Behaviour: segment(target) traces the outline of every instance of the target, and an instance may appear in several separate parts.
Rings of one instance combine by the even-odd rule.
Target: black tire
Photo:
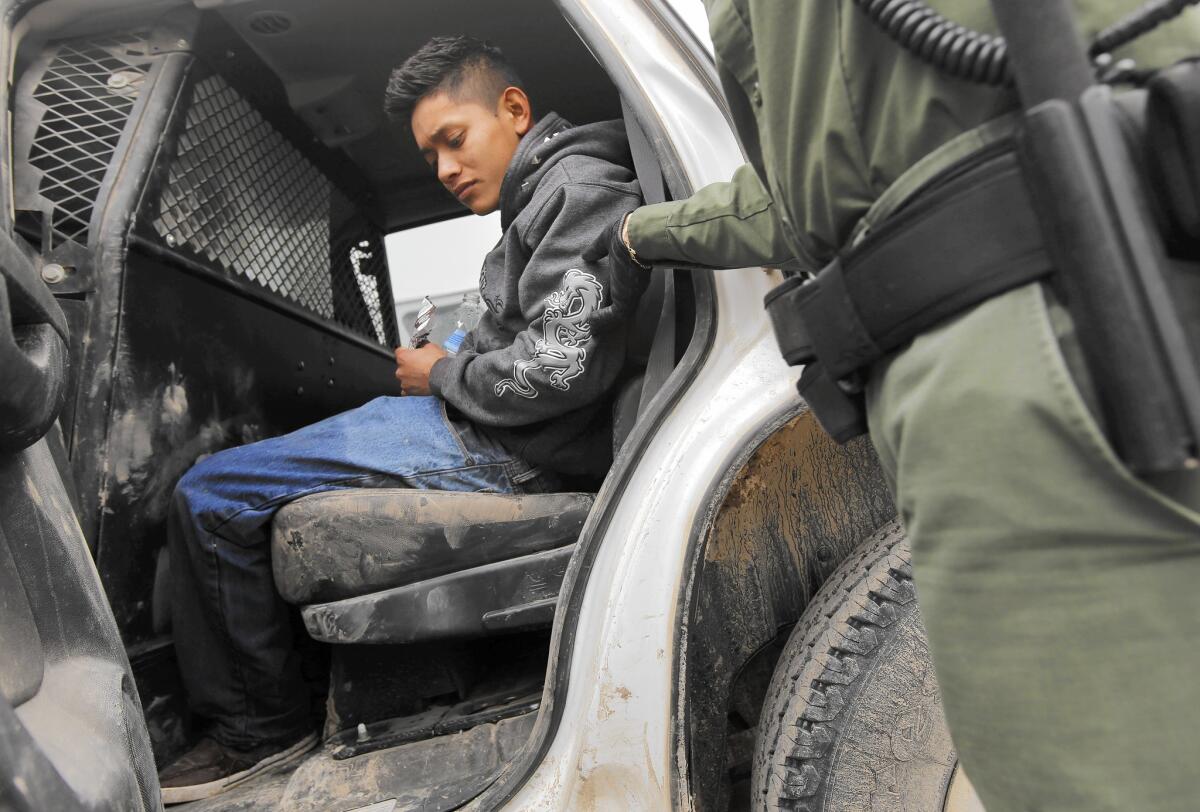
[[[956,760],[941,706],[912,578],[910,546],[897,522],[888,524],[859,546],[826,581],[793,630],[777,665],[762,709],[753,767],[753,809],[804,812],[855,812],[862,810],[941,812]]]

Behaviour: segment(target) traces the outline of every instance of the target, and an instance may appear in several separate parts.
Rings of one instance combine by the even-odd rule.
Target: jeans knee
[[[215,501],[220,500],[221,465],[216,459],[221,452],[202,459],[192,466],[176,483],[173,494],[171,508],[182,517],[198,521],[202,519],[206,509],[211,509]]]
[[[206,459],[186,471],[176,484],[174,491],[174,502],[177,507],[195,500],[196,496],[206,490],[205,485],[206,475],[203,469]]]

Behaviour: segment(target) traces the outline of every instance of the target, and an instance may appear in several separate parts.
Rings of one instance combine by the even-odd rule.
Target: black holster
[[[1200,165],[1200,67],[1189,61],[1160,74],[1145,93],[1116,97],[1108,86],[1090,86],[1076,102],[1052,99],[1028,110],[1014,140],[983,150],[938,175],[852,250],[845,251],[813,278],[790,278],[765,299],[785,360],[806,366],[798,387],[824,427],[841,442],[865,430],[861,392],[872,365],[939,324],[1004,291],[1053,275],[1055,290],[1070,310],[1110,442],[1124,462],[1138,474],[1196,468],[1200,420],[1200,307],[1192,304],[1200,295]]]
[[[842,254],[812,279],[793,277],[774,289],[764,300],[782,352],[789,365],[805,365],[797,388],[825,430],[840,443],[867,431],[862,381],[870,365],[946,319],[990,297],[1048,275],[1054,269],[1044,249],[1030,197],[1010,142],[977,154],[942,173],[853,250]]]

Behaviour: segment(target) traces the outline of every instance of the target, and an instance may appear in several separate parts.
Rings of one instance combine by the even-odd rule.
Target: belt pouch
[[[798,392],[806,402],[823,429],[840,445],[860,435],[867,433],[868,429],[864,396],[860,393],[849,393],[842,388],[818,361],[807,365],[803,370],[797,385]]]

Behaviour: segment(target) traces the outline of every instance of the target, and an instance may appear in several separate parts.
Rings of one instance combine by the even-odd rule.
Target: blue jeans
[[[172,618],[177,656],[193,711],[214,721],[213,735],[224,745],[245,749],[264,742],[286,743],[310,729],[308,693],[292,638],[290,610],[275,591],[270,556],[270,520],[285,503],[309,494],[343,488],[390,487],[490,492],[535,492],[554,489],[553,475],[545,474],[511,454],[471,426],[449,421],[442,399],[431,397],[381,397],[367,404],[286,435],[216,453],[194,466],[177,484],[169,513],[168,528],[172,575]]]

